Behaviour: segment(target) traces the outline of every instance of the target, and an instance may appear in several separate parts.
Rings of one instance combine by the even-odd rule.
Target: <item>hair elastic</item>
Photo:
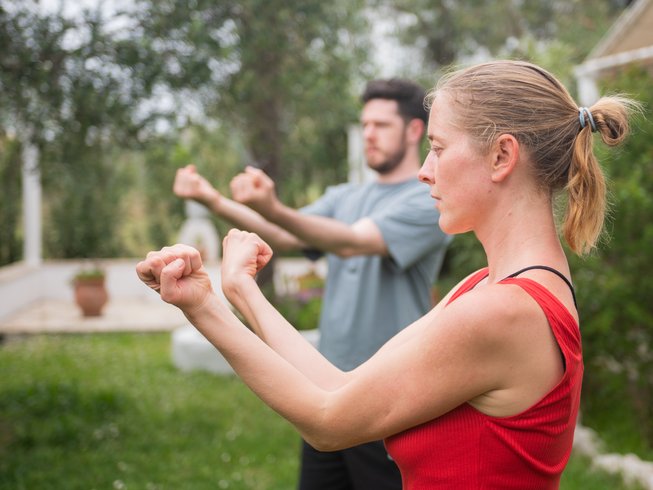
[[[581,129],[586,127],[586,123],[585,116],[586,114],[588,118],[590,123],[592,133],[593,132],[597,132],[597,128],[591,113],[587,107],[579,107],[579,118]]]

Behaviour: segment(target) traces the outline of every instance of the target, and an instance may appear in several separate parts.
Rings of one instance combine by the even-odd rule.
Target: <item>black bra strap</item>
[[[536,269],[541,269],[546,270],[555,274],[563,280],[567,284],[571,291],[575,307],[577,307],[576,297],[574,288],[572,284],[567,277],[557,270],[553,268],[547,266],[541,265],[534,265],[522,269],[508,276],[509,278],[513,278],[517,276],[526,271]]]

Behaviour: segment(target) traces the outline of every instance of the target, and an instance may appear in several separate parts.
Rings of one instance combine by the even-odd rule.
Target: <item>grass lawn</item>
[[[299,437],[291,426],[260,402],[237,378],[216,376],[206,373],[181,373],[171,365],[169,334],[91,334],[85,335],[40,336],[12,338],[0,346],[0,490],[95,489],[232,489],[291,490],[295,489],[298,466]],[[563,477],[562,489],[625,489],[619,478],[591,472],[587,461],[573,457]]]

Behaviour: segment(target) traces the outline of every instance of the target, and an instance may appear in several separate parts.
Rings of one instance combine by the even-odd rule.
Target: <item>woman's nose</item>
[[[430,155],[426,157],[426,158],[418,173],[418,177],[419,181],[428,184],[434,184],[433,171],[433,167],[430,161]]]

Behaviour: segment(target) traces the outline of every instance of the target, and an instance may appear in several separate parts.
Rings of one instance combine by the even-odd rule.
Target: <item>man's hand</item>
[[[259,271],[270,261],[273,253],[268,244],[255,234],[235,229],[231,229],[223,241],[223,257],[221,267],[221,275],[223,291],[226,295],[233,293],[243,281],[248,281],[254,278]]]
[[[139,279],[152,289],[158,292],[163,300],[180,308],[185,313],[191,313],[202,307],[213,294],[211,283],[209,278],[203,267],[200,253],[192,247],[181,244],[170,247],[165,247],[157,252],[148,252],[146,259],[137,264],[136,271]]]
[[[173,192],[179,197],[186,199],[192,199],[208,206],[214,205],[220,197],[220,193],[202,176],[197,171],[195,165],[188,165],[177,170],[173,187]]]
[[[243,173],[239,174],[231,180],[230,186],[232,197],[235,201],[246,205],[263,215],[272,208],[276,201],[275,185],[271,178],[265,174],[262,170],[248,166]]]

